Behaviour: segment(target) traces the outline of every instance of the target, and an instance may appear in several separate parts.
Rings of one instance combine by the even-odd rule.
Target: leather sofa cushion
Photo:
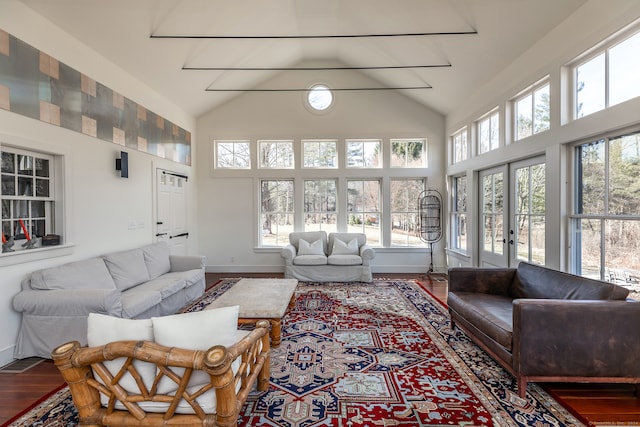
[[[614,284],[578,276],[550,269],[542,266],[521,262],[518,267],[509,292],[514,299],[523,298],[586,300],[623,300],[627,297],[629,290]]]
[[[512,350],[513,323],[512,306],[512,299],[506,296],[491,294],[486,294],[471,292],[455,292],[448,295],[447,303],[450,309],[456,312],[479,330],[509,351]]]

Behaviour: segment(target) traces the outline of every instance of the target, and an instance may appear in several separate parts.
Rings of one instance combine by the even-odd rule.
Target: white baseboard
[[[12,345],[4,349],[0,350],[0,367],[8,364],[14,361],[15,360],[13,356],[14,352],[15,345]]]

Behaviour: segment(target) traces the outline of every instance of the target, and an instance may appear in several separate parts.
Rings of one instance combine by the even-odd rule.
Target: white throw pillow
[[[112,342],[124,340],[147,341],[153,341],[153,331],[151,319],[141,319],[137,320],[120,318],[106,315],[90,313],[87,322],[87,341],[89,347],[101,346]],[[156,373],[156,365],[138,360],[133,362],[134,366],[142,378],[143,382],[148,389],[150,389],[154,381]],[[120,381],[120,385],[129,393],[140,394],[139,389],[133,377],[127,372]],[[105,361],[104,364],[108,371],[114,376],[120,371],[126,359],[124,357],[109,361]],[[94,375],[98,381],[102,381],[94,371]],[[103,403],[106,404],[106,397]]]
[[[232,306],[175,315],[151,318],[155,341],[164,346],[195,350],[207,350],[211,347],[217,345],[230,346],[237,341],[237,333],[239,306]],[[201,371],[194,371],[189,383],[189,387],[205,384],[210,381],[209,375]],[[177,384],[164,376],[158,386],[158,392],[162,394],[170,393],[177,389]],[[173,368],[176,373],[182,376],[182,369]],[[211,404],[202,406],[211,406]]]
[[[347,243],[341,240],[336,238],[334,242],[331,254],[334,255],[359,255],[359,249],[358,240],[354,238]]]
[[[321,239],[316,240],[312,244],[303,239],[299,239],[299,244],[298,255],[324,255],[323,243]]]

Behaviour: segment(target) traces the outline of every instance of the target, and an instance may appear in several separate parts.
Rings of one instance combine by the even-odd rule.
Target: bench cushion
[[[63,289],[116,289],[116,286],[103,260],[99,258],[93,258],[85,260],[79,261],[37,271],[32,273],[30,285],[32,289],[44,290]]]

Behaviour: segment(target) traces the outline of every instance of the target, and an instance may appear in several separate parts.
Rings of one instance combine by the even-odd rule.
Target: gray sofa
[[[70,263],[34,272],[21,283],[22,289],[13,299],[13,308],[22,314],[22,321],[13,357],[20,359],[33,356],[50,358],[52,349],[63,343],[76,340],[83,345],[87,345],[87,319],[90,312],[126,318],[147,318],[172,314],[203,294],[205,287],[204,256],[178,256],[170,255],[169,247],[164,243],[160,242],[129,250],[117,252],[85,260]]]
[[[529,263],[521,262],[516,269],[454,268],[449,269],[449,287],[447,303],[453,327],[458,326],[516,378],[519,396],[525,397],[527,382],[569,382],[640,383],[640,301],[627,300],[628,290],[618,285],[576,276]]]
[[[366,244],[366,235],[362,233],[331,233],[327,236],[326,231],[292,232],[289,236],[290,244],[282,248],[281,255],[285,262],[284,278],[290,278],[302,281],[325,282],[340,281],[351,281],[372,282],[372,276],[370,262],[375,256],[375,252],[373,248]],[[358,243],[350,247],[348,246],[354,240]],[[302,246],[307,246],[306,253]],[[307,248],[310,243],[311,249]]]

